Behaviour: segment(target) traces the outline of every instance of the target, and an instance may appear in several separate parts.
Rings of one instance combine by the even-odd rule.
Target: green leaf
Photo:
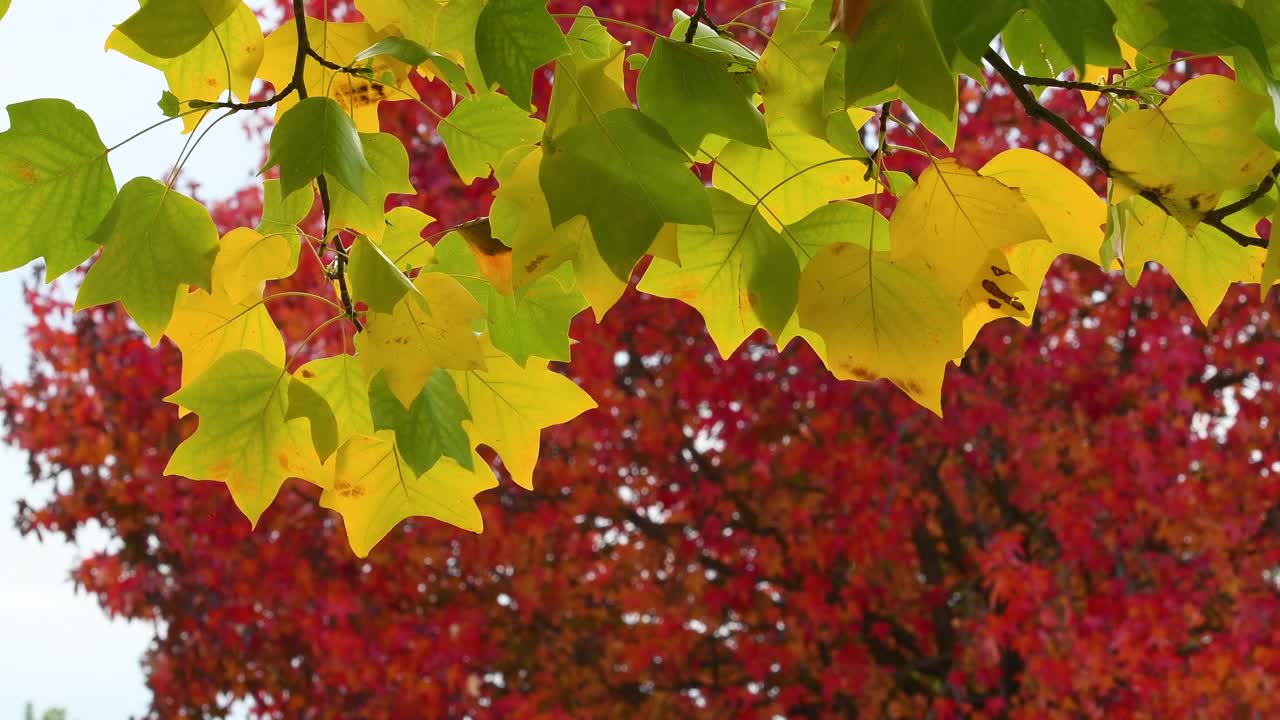
[[[483,278],[486,274],[480,267],[477,257],[459,232],[448,234],[436,247],[436,263],[425,269],[452,275],[486,309],[490,339],[495,346],[524,366],[532,355],[549,360],[568,361],[570,357],[570,340],[568,332],[572,319],[587,306],[586,298],[573,286],[572,267],[563,266],[513,292],[501,289]],[[486,258],[489,263],[502,262],[510,269],[511,253],[508,249],[502,259]]]
[[[161,58],[172,58],[183,54],[195,47],[221,23],[234,12],[241,0],[154,0],[143,4],[141,8],[117,27],[123,34],[148,53]]]
[[[473,469],[471,443],[461,423],[471,419],[467,406],[459,394],[453,380],[447,371],[438,368],[430,376],[421,391],[407,410],[390,390],[384,375],[380,373],[374,377],[369,389],[369,405],[375,430],[393,430],[401,454],[416,474],[420,475],[430,469],[443,457],[451,458],[464,468]]]
[[[456,171],[463,182],[469,184],[479,177],[487,177],[507,153],[519,146],[536,144],[542,133],[544,124],[516,106],[508,97],[496,94],[469,97],[456,104],[450,114],[439,123],[438,131]]]
[[[120,300],[133,318],[154,343],[158,341],[171,321],[178,292],[185,285],[192,285],[210,292],[212,269],[218,248],[217,230],[207,210],[198,203],[149,178],[135,178],[124,186],[92,238],[94,242],[103,246],[103,253],[86,275],[75,304],[76,310]]]
[[[762,217],[757,206],[747,204],[722,191],[712,189],[710,196],[715,223],[714,229],[685,225],[679,227],[678,238],[681,265],[659,259],[653,261],[638,287],[643,292],[683,301],[701,313],[722,357],[728,358],[757,329],[763,327],[777,338],[795,311],[800,267],[796,256],[781,235]]]
[[[1024,5],[1025,0],[946,0],[932,4],[932,17],[933,27],[945,59],[957,70],[962,69],[962,61],[971,64],[969,71],[979,78],[981,57],[988,49],[992,41],[1008,23],[1015,11]]]
[[[13,270],[42,255],[47,263],[46,276],[49,282],[81,263],[94,253],[98,245],[90,236],[109,210],[117,188],[107,160],[107,151],[90,116],[65,100],[43,99],[9,105],[10,129],[0,134],[0,226],[4,226],[4,240],[0,245],[0,271]]]
[[[904,99],[917,113],[925,107],[954,123],[958,113],[956,77],[943,54],[923,0],[872,0],[857,42],[844,42],[847,52],[842,69],[845,106],[863,106],[884,101],[879,93]]]
[[[339,183],[330,182],[331,214],[328,222],[331,234],[345,228],[366,234],[377,241],[385,231],[385,209],[387,196],[393,194],[414,194],[415,190],[409,179],[409,160],[403,142],[395,136],[385,133],[359,134],[363,157],[369,165],[362,178],[363,191],[359,193],[352,192]]]
[[[304,187],[286,196],[282,192],[280,181],[276,179],[266,179],[263,188],[263,208],[262,217],[256,229],[262,235],[283,234],[297,242],[301,239],[297,226],[306,218],[315,202],[315,192],[309,187]]]
[[[800,29],[806,12],[803,8],[788,8],[780,14],[770,42],[761,56],[756,68],[756,74],[764,101],[766,119],[772,127],[785,120],[806,133],[825,139],[827,135],[827,117],[824,111],[824,79],[835,56],[834,44],[825,41],[828,32]]]
[[[517,106],[529,111],[532,92],[532,74],[537,68],[569,51],[558,25],[546,10],[546,0],[489,0],[480,14],[476,27],[475,48],[483,74],[487,81],[498,83]]]
[[[291,377],[288,388],[288,408],[285,421],[302,418],[308,421],[313,445],[321,462],[325,461],[338,447],[338,429],[336,417],[327,400],[308,384]]]
[[[583,6],[565,38],[571,51],[557,59],[554,76],[559,79],[553,84],[548,108],[546,134],[554,139],[576,126],[593,121],[598,115],[614,109],[633,106],[624,85],[623,57],[626,47],[611,36],[589,7]]]
[[[752,91],[745,80],[749,74],[731,72],[730,68],[737,62],[735,57],[723,52],[659,37],[655,42],[649,60],[640,76],[636,92],[640,109],[667,129],[675,141],[688,153],[695,154],[708,134],[759,146],[767,146],[768,140],[764,119],[751,100]]]
[[[167,90],[162,92],[161,99],[157,102],[157,106],[165,117],[172,118],[178,117],[181,112],[179,99],[171,92]]]
[[[8,10],[10,6],[10,0],[0,0],[0,19],[3,19]]]
[[[336,420],[337,443],[341,444],[354,435],[368,435],[374,432],[369,401],[369,379],[355,357],[346,353],[310,361],[297,370],[294,377],[307,385],[324,398]]]
[[[456,94],[466,96],[470,93],[465,72],[457,63],[442,54],[428,49],[410,39],[398,37],[388,37],[378,42],[355,56],[354,62],[359,63],[383,56],[390,56],[408,65],[416,67],[429,64],[443,77],[446,83]]]
[[[320,478],[320,464],[306,419],[288,419],[291,384],[299,381],[292,378],[282,383],[286,371],[253,351],[243,350],[223,356],[204,374],[168,397],[167,401],[189,408],[200,417],[199,427],[174,452],[165,469],[165,474],[226,483],[236,504],[255,526],[287,477],[300,477],[316,483]]]
[[[365,303],[372,311],[389,314],[406,294],[411,294],[423,309],[427,310],[426,300],[408,277],[398,269],[393,260],[387,256],[364,235],[358,236],[350,251],[350,259],[348,267],[348,279],[353,299]]]
[[[553,224],[559,225],[581,214],[586,216],[602,256],[617,277],[628,279],[636,261],[646,253],[664,222],[705,225],[712,223],[709,203],[703,185],[688,169],[685,156],[662,127],[636,110],[621,108],[600,115],[599,121],[573,128],[554,142],[545,143],[545,154],[540,169],[540,183],[547,198]]]
[[[1273,72],[1261,34],[1249,14],[1229,0],[1106,0],[1117,16],[1116,34],[1145,55],[1159,49],[1180,50],[1195,53],[1232,53],[1243,50],[1265,74],[1272,76]]]
[[[354,124],[336,101],[326,97],[314,97],[302,101],[282,115],[271,136],[269,157],[263,170],[279,165],[282,190],[287,196],[323,174],[330,175],[355,195],[364,195],[364,175],[371,169],[363,154],[361,140]]]
[[[1104,0],[1026,0],[1027,7],[1037,15],[1080,76],[1084,74],[1086,65],[1110,67],[1122,66],[1123,61],[1113,28],[1117,20]]]

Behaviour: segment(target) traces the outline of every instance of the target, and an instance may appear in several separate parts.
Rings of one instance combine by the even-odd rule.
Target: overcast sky
[[[104,547],[105,535],[85,536],[77,548],[52,539],[43,544],[19,536],[11,523],[15,502],[22,497],[33,502],[47,496],[47,488],[31,486],[22,454],[0,445],[0,720],[20,718],[24,702],[31,701],[41,708],[56,705],[67,707],[71,720],[117,720],[142,713],[148,703],[139,661],[152,635],[150,626],[109,621],[91,596],[76,593],[67,575],[76,558]],[[162,73],[102,49],[110,30],[137,8],[137,0],[98,0],[69,3],[46,0],[15,0],[0,24],[0,106],[42,97],[66,98],[91,115],[108,147],[161,118],[155,104],[165,86]],[[208,135],[187,166],[186,176],[199,180],[206,197],[224,197],[252,180],[259,151],[245,142],[238,125],[227,120]],[[131,143],[111,154],[110,162],[119,185],[136,176],[163,176],[183,142],[176,121]],[[0,371],[5,377],[24,376],[27,357],[24,333],[27,317],[20,292],[27,271],[0,274]],[[0,112],[0,131],[9,128],[7,113]]]

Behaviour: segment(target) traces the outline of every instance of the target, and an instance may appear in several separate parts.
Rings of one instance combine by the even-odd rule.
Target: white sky
[[[52,538],[44,544],[20,537],[10,522],[17,499],[40,500],[48,491],[30,484],[22,454],[0,445],[0,720],[20,717],[24,703],[31,700],[40,708],[57,705],[66,707],[72,720],[117,720],[142,713],[148,700],[139,662],[152,634],[149,626],[108,620],[91,596],[75,593],[67,575],[76,558],[102,547],[105,536],[83,538],[79,549]],[[162,118],[155,104],[165,86],[162,73],[101,49],[110,30],[137,8],[136,0],[85,0],[69,3],[44,0],[15,0],[0,24],[0,106],[42,97],[66,98],[91,115],[108,147]],[[204,197],[224,197],[252,180],[259,150],[245,141],[238,125],[229,119],[209,134],[188,164],[184,175],[201,181]],[[140,175],[159,177],[167,171],[181,146],[180,123],[171,123],[113,152],[110,161],[118,184]],[[0,274],[0,370],[5,377],[24,376],[28,356],[23,332],[28,319],[20,292],[27,271]],[[8,128],[7,113],[0,112],[0,131]]]

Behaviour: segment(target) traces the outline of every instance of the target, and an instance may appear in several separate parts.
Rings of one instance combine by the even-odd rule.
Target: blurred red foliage
[[[942,421],[888,385],[835,382],[806,347],[774,352],[761,335],[722,363],[693,310],[632,291],[598,326],[581,316],[569,374],[599,401],[600,409],[547,432],[534,494],[506,483],[480,498],[488,528],[478,537],[425,519],[405,522],[363,562],[351,555],[336,517],[316,505],[312,486],[291,482],[253,533],[220,485],[161,476],[169,452],[192,426],[160,399],[177,387],[179,355],[166,343],[156,350],[112,307],[78,315],[42,289],[31,290],[31,378],[3,389],[10,441],[30,452],[34,477],[56,488],[49,503],[18,509],[23,532],[67,534],[100,523],[116,542],[75,569],[74,576],[113,615],[156,622],[157,635],[144,660],[156,718],[224,716],[234,701],[247,701],[253,715],[272,718],[1081,717],[1272,717],[1280,714],[1280,492],[1274,422],[1280,415],[1280,314],[1275,303],[1233,291],[1207,330],[1164,273],[1148,272],[1137,291],[1085,264],[1063,259],[1050,276],[1033,330],[1007,322],[990,326],[947,380]],[[459,186],[449,169],[429,112],[404,102],[384,104],[384,128],[407,141],[419,206],[447,225],[485,212],[491,185]],[[1050,128],[1030,121],[995,81],[990,90],[965,85],[958,157],[973,167],[1011,145],[1036,147],[1089,174]],[[601,14],[656,26],[672,7],[670,0],[622,0],[592,5]],[[291,343],[315,327],[314,308],[284,300],[272,308]],[[249,189],[215,208],[223,228],[255,222],[259,190]],[[1048,104],[1081,128],[1096,122],[1075,94],[1053,93]],[[449,97],[425,85],[430,103],[446,111]],[[892,161],[908,170],[919,160],[903,153]]]

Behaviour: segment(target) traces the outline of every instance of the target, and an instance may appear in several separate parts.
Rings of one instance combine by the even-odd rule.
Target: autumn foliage
[[[31,377],[4,387],[10,441],[30,452],[35,480],[56,490],[51,501],[16,514],[23,532],[67,535],[98,522],[118,541],[72,571],[111,615],[156,622],[157,637],[144,660],[156,718],[224,716],[236,700],[268,718],[805,718],[1187,718],[1269,717],[1280,714],[1280,491],[1273,422],[1279,417],[1280,305],[1234,289],[1206,329],[1167,274],[1148,270],[1138,287],[1066,256],[1053,267],[1030,332],[1005,319],[984,329],[960,366],[949,368],[942,420],[886,383],[842,383],[800,342],[778,353],[762,334],[722,362],[697,313],[679,303],[631,291],[598,325],[578,317],[571,363],[559,367],[596,399],[600,408],[545,432],[534,493],[504,482],[479,497],[486,533],[479,537],[425,518],[404,522],[364,560],[352,556],[339,518],[316,504],[317,488],[291,480],[253,532],[222,486],[162,476],[169,454],[195,425],[162,400],[179,386],[179,355],[165,342],[157,351],[114,305],[72,316],[57,294],[32,288]],[[987,89],[963,82],[957,159],[975,168],[1008,147],[1033,147],[1080,171],[1081,159],[1051,127],[1029,120],[998,78]],[[383,104],[382,129],[406,140],[417,197],[400,197],[449,225],[484,212],[491,185],[461,186],[450,172],[430,114],[411,102]],[[272,308],[292,350],[323,318],[310,303],[285,301]],[[597,3],[600,14],[654,25],[673,8],[667,0]],[[222,229],[255,223],[262,199],[250,189],[215,208]],[[1045,103],[1080,129],[1099,125],[1075,92],[1054,91]],[[344,347],[336,329],[307,347],[295,363]],[[889,166],[918,175],[925,161],[901,152]],[[422,84],[426,101],[446,107],[448,90]],[[1168,74],[1175,85],[1198,70],[1193,63]],[[892,142],[916,141],[896,126]]]

